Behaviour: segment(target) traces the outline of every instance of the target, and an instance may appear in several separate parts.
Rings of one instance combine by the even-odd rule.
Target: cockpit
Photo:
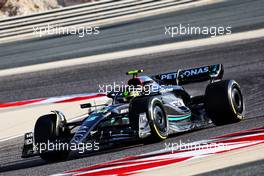
[[[115,102],[120,103],[126,103],[130,102],[130,100],[137,96],[150,95],[151,93],[155,93],[159,91],[160,87],[160,85],[151,78],[147,76],[138,76],[138,72],[139,73],[143,72],[143,70],[135,70],[133,71],[127,72],[127,75],[132,75],[132,78],[128,80],[126,88],[123,92],[110,92],[108,95],[108,97],[112,98]]]

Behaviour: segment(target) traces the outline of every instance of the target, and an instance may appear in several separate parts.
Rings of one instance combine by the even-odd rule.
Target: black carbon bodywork
[[[206,115],[204,108],[204,101],[203,96],[192,97],[181,85],[203,81],[209,81],[211,82],[221,80],[223,75],[223,66],[220,64],[208,66],[176,71],[152,76],[153,77],[143,76],[136,76],[127,83],[130,85],[136,86],[134,85],[148,86],[149,89],[138,96],[133,98],[155,97],[162,102],[168,121],[168,133],[171,134],[188,131],[204,127],[210,125],[211,121]],[[81,105],[81,107],[91,109],[83,119],[69,123],[67,123],[63,114],[57,110],[52,112],[57,115],[56,131],[70,130],[71,134],[62,139],[58,138],[55,142],[62,141],[72,144],[76,144],[92,142],[97,142],[102,146],[115,144],[119,142],[140,140],[147,138],[151,135],[150,120],[145,112],[138,114],[136,119],[131,113],[131,101],[124,97],[123,92],[112,92],[107,95],[113,99],[111,104],[97,106],[96,110],[92,110],[93,106],[89,104]],[[34,150],[34,135],[28,132],[25,136],[25,143],[23,149],[22,157],[28,157],[38,155],[38,151]]]

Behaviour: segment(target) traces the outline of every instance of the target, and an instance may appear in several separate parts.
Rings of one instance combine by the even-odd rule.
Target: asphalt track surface
[[[64,86],[68,85],[75,89],[75,84],[89,87],[89,84],[98,81],[98,75],[105,82],[116,80],[126,79],[127,77],[123,74],[128,68],[133,67],[137,68],[142,65],[145,65],[146,73],[152,73],[173,70],[178,66],[186,67],[187,66],[194,66],[198,64],[224,63],[226,72],[225,79],[235,79],[241,84],[246,100],[247,109],[246,120],[241,123],[206,129],[190,133],[177,135],[164,142],[180,142],[178,141],[189,142],[205,139],[227,133],[255,127],[259,127],[264,125],[263,97],[264,75],[263,67],[264,65],[264,53],[263,49],[264,38],[261,39],[246,41],[234,44],[218,46],[210,49],[206,48],[202,48],[198,51],[188,51],[181,53],[170,52],[159,55],[146,56],[132,59],[126,59],[118,61],[95,64],[75,68],[58,73],[46,73],[45,77],[53,77],[57,78],[54,82],[61,80],[61,76],[65,82],[59,82]],[[50,164],[46,164],[37,157],[24,160],[20,159],[22,140],[21,138],[13,141],[9,141],[5,143],[1,143],[0,152],[0,161],[1,165],[0,171],[5,171],[4,174],[9,174],[13,175],[18,174],[26,175],[31,174],[35,175],[39,174],[42,175],[51,174],[63,171],[106,161],[132,155],[144,153],[164,148],[165,144],[161,143],[124,149],[120,149],[93,156],[82,157],[78,159],[74,159],[64,162]],[[194,90],[193,93],[197,93],[202,92],[201,83],[193,86]],[[162,62],[156,58],[163,57]],[[248,172],[252,172],[256,170],[249,169]]]
[[[182,68],[217,63],[223,63],[225,67],[225,79],[236,79],[240,84],[245,97],[246,107],[246,119],[240,123],[217,127],[213,127],[189,133],[181,134],[172,137],[160,143],[142,146],[133,146],[101,153],[93,156],[88,155],[78,158],[73,158],[68,161],[56,163],[48,164],[37,157],[26,159],[24,160],[20,158],[21,152],[22,139],[18,138],[14,140],[0,143],[0,174],[7,175],[43,175],[52,174],[119,158],[148,152],[165,148],[165,142],[191,142],[245,129],[264,126],[264,109],[263,105],[264,99],[263,93],[264,81],[264,38],[250,40],[227,44],[180,51],[174,51],[163,53],[103,62],[49,71],[5,77],[0,79],[0,99],[3,101],[8,101],[68,94],[88,92],[95,92],[99,89],[98,84],[111,84],[115,81],[119,83],[130,78],[124,74],[127,70],[135,68],[141,68],[145,69],[145,73],[151,75],[157,73],[169,71],[173,71],[178,68]],[[201,7],[182,12],[176,12],[173,17],[170,15],[161,15],[155,18],[148,18],[145,23],[137,21],[124,26],[120,25],[108,29],[119,34],[125,31],[132,35],[114,35],[112,39],[118,38],[124,42],[129,42],[128,38],[132,41],[136,42],[135,38],[136,34],[141,35],[138,31],[135,34],[135,30],[129,31],[128,25],[136,26],[138,30],[142,30],[146,27],[162,26],[166,22],[170,24],[177,24],[176,19],[187,19],[198,24],[220,24],[228,21],[238,27],[234,29],[242,31],[258,28],[264,24],[264,20],[263,1],[232,1],[208,7]],[[12,67],[19,63],[23,65],[36,62],[37,55],[46,56],[49,51],[51,55],[55,55],[60,53],[53,50],[59,49],[64,53],[70,57],[77,57],[78,53],[76,49],[77,45],[81,46],[87,49],[89,44],[76,44],[81,41],[76,41],[75,45],[70,45],[74,40],[74,36],[68,36],[66,37],[36,41],[29,41],[7,44],[7,46],[0,46],[1,56],[4,52],[10,59],[16,56],[20,58],[11,63],[7,58],[0,56],[2,66],[8,66]],[[253,175],[258,174],[257,171],[263,171],[263,161],[259,161],[256,165],[249,163],[245,168],[243,174]],[[204,89],[204,84],[195,84],[186,88],[194,94],[202,94]],[[233,175],[233,170],[227,169],[206,174],[211,175],[215,175],[221,173],[228,175]],[[135,42],[128,48],[142,47],[142,43],[137,45]],[[8,50],[16,46],[13,57],[10,50],[8,55]],[[244,165],[234,168],[238,172]],[[208,13],[212,9],[220,13]],[[39,48],[38,52],[32,49],[33,46]],[[90,55],[88,51],[79,54]],[[153,34],[153,42],[158,41]],[[102,39],[100,42],[105,43],[103,41],[114,42]],[[55,48],[56,43],[62,47]],[[35,59],[28,62],[27,58]],[[44,62],[49,61],[45,57]],[[161,34],[164,34],[163,27]],[[153,43],[145,42],[149,45]],[[40,47],[50,47],[44,49]],[[72,47],[72,50],[66,47]],[[224,19],[221,15],[225,15]],[[64,45],[67,49],[63,49]],[[232,8],[229,6],[233,4]]]
[[[264,27],[264,8],[262,0],[231,0],[222,3],[214,4],[207,6],[202,6],[197,8],[165,14],[129,22],[105,27],[100,29],[100,34],[81,38],[73,35],[69,36],[50,38],[44,38],[33,40],[15,42],[8,44],[0,44],[0,69],[46,62],[57,60],[62,60],[108,52],[122,50],[166,43],[204,37],[196,35],[194,36],[180,36],[172,39],[168,36],[164,35],[165,31],[165,26],[176,26],[180,24],[186,26],[189,24],[192,26],[205,26],[209,27],[214,26],[232,26],[232,33]]]

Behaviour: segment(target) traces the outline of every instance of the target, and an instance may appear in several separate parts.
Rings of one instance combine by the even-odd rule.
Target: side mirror
[[[107,95],[108,98],[112,98],[113,99],[116,95],[117,94],[113,92],[109,92]]]
[[[86,104],[82,104],[80,105],[81,109],[90,108],[92,107],[92,104],[90,103],[84,103]]]

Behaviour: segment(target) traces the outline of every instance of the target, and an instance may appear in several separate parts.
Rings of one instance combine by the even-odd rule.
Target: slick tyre
[[[139,97],[132,101],[130,110],[133,119],[137,119],[138,120],[134,120],[135,123],[140,123],[138,119],[139,119],[139,115],[145,113],[148,120],[151,131],[151,135],[148,139],[144,140],[146,144],[147,143],[152,143],[161,141],[167,138],[168,136],[168,132],[169,126],[168,121],[165,110],[164,109],[162,101],[157,97]]]
[[[34,135],[35,143],[39,145],[38,146],[45,144],[46,148],[48,145],[48,144],[53,142],[57,139],[59,139],[59,134],[56,134],[56,118],[57,118],[55,114],[50,114],[42,116],[37,120],[37,121],[34,128]],[[42,152],[40,153],[40,157],[44,160],[49,162],[53,162],[57,161],[64,160],[68,157],[69,153],[70,152],[66,150],[63,150],[59,151],[48,151]]]
[[[236,81],[232,80],[222,80],[224,81],[219,81],[208,85],[205,92],[205,108],[207,116],[210,118],[215,125],[224,125],[241,121],[244,117],[244,111],[245,107],[242,93],[240,87]]]

